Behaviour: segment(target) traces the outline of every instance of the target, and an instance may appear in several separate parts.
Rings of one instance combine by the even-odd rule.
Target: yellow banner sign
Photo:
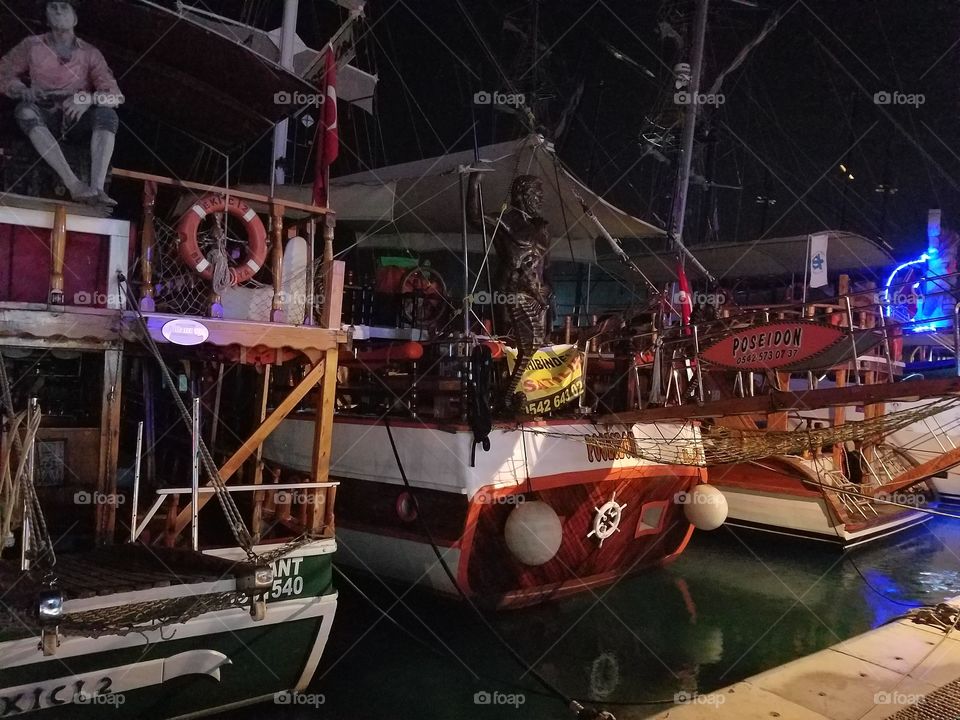
[[[541,415],[557,410],[580,397],[583,391],[583,373],[581,353],[575,345],[555,345],[538,350],[533,356],[521,380],[520,388],[526,398],[520,412],[532,415]],[[509,370],[512,374],[518,353],[515,349],[507,347],[506,351]]]

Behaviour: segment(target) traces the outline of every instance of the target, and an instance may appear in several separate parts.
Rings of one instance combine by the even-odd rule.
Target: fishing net
[[[172,624],[183,623],[209,612],[245,606],[249,604],[248,594],[240,592],[223,592],[134,603],[65,614],[58,625],[62,634],[92,637],[107,635],[124,635],[134,632],[144,632],[161,628]]]
[[[528,433],[582,442],[607,457],[633,457],[655,463],[701,467],[757,460],[774,455],[795,455],[851,441],[859,443],[874,443],[892,433],[957,405],[960,399],[946,398],[925,405],[859,421],[852,421],[824,428],[782,431],[739,429],[716,426],[704,427],[701,433],[678,432],[673,438],[639,438],[628,433],[606,432],[574,434],[538,429],[523,429]]]
[[[155,250],[153,266],[156,311],[170,314],[208,316],[212,286],[211,282],[203,278],[183,263],[178,254],[178,236],[174,227],[157,218],[155,222]],[[244,313],[247,318],[265,321],[269,320],[273,299],[273,285],[251,280],[240,285],[244,290],[243,306],[249,310]],[[240,254],[240,244],[232,239],[232,232],[228,237],[228,243],[217,239],[212,231],[198,234],[198,244],[205,255],[215,266],[219,263],[218,258],[225,252],[230,263],[235,263]],[[290,297],[283,297],[283,303],[287,318],[300,318],[304,316],[307,299],[303,294],[297,293]],[[322,259],[316,261],[313,268],[314,288],[314,319],[319,320],[323,284]]]

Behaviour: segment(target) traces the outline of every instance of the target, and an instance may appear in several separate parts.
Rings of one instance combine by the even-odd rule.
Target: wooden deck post
[[[122,349],[104,351],[103,382],[101,412],[100,458],[97,489],[98,493],[94,496],[98,501],[95,507],[95,539],[98,544],[109,544],[113,542],[117,504],[117,461],[119,449],[122,369]]]
[[[285,312],[281,288],[282,278],[283,207],[274,201],[271,205],[271,269],[273,276],[273,295],[270,318],[272,322],[285,322]]]
[[[66,239],[66,207],[59,203],[55,208],[53,225],[51,233],[51,260],[49,304],[64,305],[64,263]]]
[[[337,375],[338,347],[326,351],[325,363],[327,368],[316,396],[316,414],[311,473],[314,482],[323,482],[328,479],[331,455],[333,424],[335,406]],[[324,295],[322,299],[321,326],[330,329],[340,327],[345,269],[345,263],[333,259],[334,215],[328,214],[325,218],[323,235],[324,239],[323,261],[324,283]],[[332,487],[323,492],[315,492],[312,513],[311,532],[318,533],[323,532],[330,536],[334,533],[335,523],[334,515],[336,488]]]
[[[143,218],[143,225],[141,233],[141,247],[140,270],[142,285],[141,289],[140,308],[141,312],[155,312],[155,290],[153,282],[153,266],[155,247],[155,204],[157,189],[156,182],[148,181],[144,183],[142,200]]]
[[[259,389],[258,400],[259,411],[257,424],[262,425],[266,417],[269,397],[269,389],[272,365],[264,365],[262,383]],[[260,542],[262,531],[262,519],[264,498],[266,493],[262,491],[256,491],[254,495],[251,528],[254,542]],[[262,485],[263,468],[262,463],[262,443],[256,450],[253,472],[253,485]]]
[[[320,380],[325,374],[325,359],[321,359],[307,374],[304,378],[269,415],[263,423],[257,428],[219,469],[218,473],[224,484],[236,473],[246,460],[252,456],[264,440],[297,405],[303,398]],[[174,525],[174,533],[178,534],[191,522],[191,508],[189,503],[178,515]],[[214,493],[201,495],[198,504],[200,510],[214,497]]]

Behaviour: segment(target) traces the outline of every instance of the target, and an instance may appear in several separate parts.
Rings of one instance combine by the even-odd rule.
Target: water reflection
[[[495,628],[546,678],[572,696],[603,703],[622,720],[649,716],[666,708],[657,701],[671,701],[678,692],[708,692],[865,631],[906,612],[907,605],[932,604],[960,593],[960,521],[937,519],[892,542],[855,551],[847,558],[833,549],[723,529],[711,534],[700,533],[677,563],[559,603],[493,616]],[[322,692],[328,700],[319,713],[291,708],[271,708],[269,717],[420,720],[466,718],[485,720],[571,717],[558,701],[546,695],[481,628],[466,607],[401,586],[387,590],[376,578],[351,576],[382,608],[396,603],[395,593],[404,596],[391,612],[401,627],[440,651],[434,653],[373,611],[363,597],[340,581],[341,604],[331,640],[311,692]],[[475,704],[475,693],[525,694],[523,705]],[[235,714],[243,718],[264,717],[261,708]]]

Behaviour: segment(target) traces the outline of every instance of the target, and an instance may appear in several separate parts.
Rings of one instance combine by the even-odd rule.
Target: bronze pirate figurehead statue
[[[542,208],[543,196],[543,190],[542,183],[539,177],[531,175],[519,175],[514,180],[511,186],[511,200],[513,207],[519,210],[528,216],[539,217]]]
[[[522,407],[524,397],[520,390],[521,377],[529,365],[533,354],[546,342],[548,331],[548,310],[552,295],[550,287],[544,280],[544,268],[550,244],[550,235],[547,221],[541,216],[544,192],[541,178],[531,175],[520,175],[514,178],[510,187],[511,208],[501,216],[482,216],[479,210],[479,172],[471,176],[468,198],[468,218],[475,226],[485,224],[493,240],[499,263],[497,290],[510,299],[505,308],[509,321],[511,335],[518,348],[518,355],[514,368],[498,403],[502,409],[517,411]]]

